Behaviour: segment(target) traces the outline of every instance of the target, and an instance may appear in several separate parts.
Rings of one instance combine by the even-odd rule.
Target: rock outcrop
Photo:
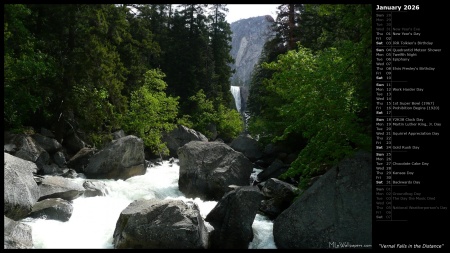
[[[48,152],[43,148],[39,144],[32,136],[23,134],[15,134],[5,133],[5,143],[14,148],[10,148],[10,154],[28,161],[34,162],[37,166],[37,171],[39,171],[44,165],[49,164],[50,156]]]
[[[125,180],[133,176],[140,175],[144,175],[146,171],[145,164],[144,143],[142,139],[132,135],[129,135],[113,141],[89,158],[89,164],[84,168],[83,172],[87,178],[100,179],[121,179]]]
[[[238,20],[238,21],[231,23],[230,27],[232,32],[232,40],[231,45],[232,47],[230,53],[236,63],[231,67],[237,71],[232,76],[230,80],[232,85],[237,86],[249,87],[251,77],[253,70],[259,59],[265,42],[268,40],[273,32],[271,32],[271,26],[274,21],[271,16],[265,15],[267,16],[261,16]]]
[[[39,202],[45,199],[56,198],[60,198],[69,201],[73,200],[83,195],[85,191],[85,189],[82,185],[71,180],[60,176],[45,176],[42,180],[39,186],[40,191],[40,195]]]
[[[258,185],[266,198],[265,200],[261,201],[260,211],[267,215],[270,219],[274,219],[282,212],[289,207],[294,199],[301,191],[296,187],[286,182],[279,180],[275,178],[271,178],[266,181]]]
[[[254,162],[258,159],[262,157],[263,153],[262,154],[262,149],[260,145],[257,140],[253,139],[250,135],[242,134],[237,137],[230,143],[230,147],[231,147],[235,150],[243,153],[250,161]]]
[[[191,141],[203,141],[207,142],[208,138],[199,132],[189,128],[182,125],[178,125],[175,129],[168,133],[163,134],[162,141],[165,142],[169,150],[169,156],[173,157],[177,157],[177,150],[184,145]]]
[[[8,218],[8,217],[4,216],[4,249],[33,249],[32,230],[29,225],[18,222]]]
[[[26,217],[31,211],[34,204],[38,201],[40,194],[40,190],[33,177],[32,171],[36,171],[36,164],[11,155],[7,153],[4,153],[4,215],[9,218],[15,220],[19,220]]]
[[[225,193],[229,191],[228,185],[248,186],[250,183],[250,175],[253,169],[253,164],[241,153],[234,150],[225,143],[217,142],[210,142],[192,141],[178,149],[178,153],[180,169],[178,183],[180,191],[184,193],[186,197],[191,198],[199,197],[204,200],[220,200]]]
[[[257,186],[241,186],[227,193],[216,205],[207,216],[205,220],[211,224],[214,228],[210,236],[210,247],[214,249],[248,249],[248,245],[253,239],[253,234],[252,225],[260,205],[263,196]]]
[[[72,215],[73,209],[71,202],[60,198],[50,198],[38,202],[34,205],[32,211],[29,216],[35,218],[41,218],[55,220],[63,221],[64,222],[69,220]]]
[[[115,249],[136,249],[140,248],[147,249],[204,249],[208,247],[208,232],[200,213],[198,207],[194,202],[186,203],[181,200],[172,200],[168,199],[164,200],[152,199],[147,200],[137,200],[133,202],[120,213],[113,236],[113,244]]]
[[[360,152],[352,158],[342,160],[339,164],[328,171],[323,175],[310,187],[288,208],[275,219],[273,229],[275,245],[280,249],[302,249],[331,248],[330,242],[344,242],[354,245],[372,245],[372,158],[370,153]]]

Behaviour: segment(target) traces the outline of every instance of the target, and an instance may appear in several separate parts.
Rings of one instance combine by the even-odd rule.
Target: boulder
[[[281,160],[277,159],[270,165],[270,166],[264,169],[257,175],[257,180],[258,182],[262,182],[267,180],[271,178],[277,178],[282,174],[288,170],[289,166],[289,165],[284,164]]]
[[[136,249],[140,248],[147,249],[204,249],[208,247],[208,233],[203,220],[201,216],[197,205],[192,202],[186,203],[181,200],[175,200],[167,199],[165,200],[153,199],[147,200],[137,200],[133,202],[120,213],[113,235],[113,244],[115,249]]]
[[[67,178],[71,178],[74,179],[79,177],[86,178],[81,175],[83,175],[82,173],[78,174],[75,170],[71,169],[66,169],[68,168],[64,169],[63,170],[63,171],[59,176]]]
[[[248,186],[250,183],[250,174],[252,173],[253,165],[243,154],[234,150],[226,144],[219,142],[213,142],[191,141],[178,150],[179,163],[180,167],[178,184],[180,191],[184,193],[186,197],[191,198],[199,197],[204,200],[220,200],[225,193],[229,191],[228,185]]]
[[[40,195],[40,191],[38,186],[33,177],[33,173],[36,169],[36,164],[11,155],[7,153],[4,153],[4,214],[5,216],[14,220],[19,220],[26,217],[32,209],[33,205],[37,202]]]
[[[85,188],[84,196],[86,197],[105,196],[108,194],[108,191],[105,183],[100,181],[87,180],[83,183],[83,187]]]
[[[40,174],[43,175],[58,175],[63,173],[64,169],[60,168],[59,166],[54,163],[50,163],[52,164],[44,165],[40,171]]]
[[[65,178],[60,176],[45,176],[42,180],[39,186],[40,192],[40,196],[39,201],[50,198],[59,198],[70,201],[79,197],[83,194],[85,190],[80,184],[75,182],[70,179]]]
[[[260,158],[262,157],[263,153],[259,143],[249,135],[240,135],[230,143],[230,147],[231,147],[235,150],[240,152],[244,154],[250,161],[254,162]]]
[[[207,142],[208,138],[206,137],[201,133],[189,128],[182,125],[178,125],[177,127],[168,133],[164,134],[163,133],[162,142],[165,142],[169,150],[169,156],[176,157],[177,157],[177,152],[178,148],[179,148],[191,141],[203,141]]]
[[[253,239],[253,232],[252,225],[254,220],[263,196],[257,186],[244,186],[236,188],[225,195],[210,212],[207,216],[205,220],[211,224],[214,228],[210,236],[210,248],[215,249],[248,249],[250,243]]]
[[[55,152],[60,150],[62,147],[62,145],[56,140],[52,138],[50,138],[40,134],[36,134],[32,135],[32,137],[44,150],[51,154],[55,153]]]
[[[296,187],[286,182],[279,180],[275,178],[271,178],[266,181],[258,185],[266,198],[266,200],[263,200],[261,203],[260,211],[265,214],[271,219],[275,219],[280,213],[290,206],[295,197],[300,193],[300,190]]]
[[[72,215],[73,210],[73,206],[69,201],[59,198],[48,198],[50,199],[45,199],[36,203],[33,207],[29,217],[36,218],[41,218],[55,220],[63,221],[64,222],[69,220]]]
[[[133,135],[130,135],[114,140],[90,158],[88,164],[83,171],[86,177],[96,179],[120,179],[124,180],[137,175],[144,175],[146,171],[145,165],[144,146],[143,140]]]
[[[66,159],[64,153],[60,151],[56,152],[53,156],[53,160],[55,163],[56,164],[61,168],[65,168],[67,167],[66,163]]]
[[[4,215],[4,249],[33,249],[32,230],[31,226],[13,220],[9,218]]]
[[[49,164],[50,158],[49,153],[40,146],[31,136],[23,134],[9,134],[6,136],[5,134],[5,143],[8,145],[14,145],[15,152],[11,153],[13,155],[22,159],[36,163],[38,170],[41,169],[44,165]]]
[[[275,219],[273,227],[274,240],[278,249],[308,249],[331,248],[330,242],[345,242],[352,245],[372,245],[372,153],[359,152],[354,157],[345,159],[325,173],[311,186],[288,208]]]
[[[82,148],[72,157],[70,159],[67,163],[68,167],[73,169],[78,173],[82,173],[89,162],[89,159],[94,155],[97,150],[93,148]]]

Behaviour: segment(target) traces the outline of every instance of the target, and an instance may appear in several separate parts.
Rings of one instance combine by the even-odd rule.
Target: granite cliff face
[[[230,24],[232,34],[232,43],[231,56],[236,60],[232,68],[236,70],[230,80],[232,86],[243,86],[248,88],[251,79],[251,75],[255,65],[258,61],[265,43],[268,39],[271,33],[270,28],[274,21],[270,15],[254,17],[251,18],[239,20]]]

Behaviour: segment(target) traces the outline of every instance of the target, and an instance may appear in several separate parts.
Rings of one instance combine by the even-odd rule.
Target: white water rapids
[[[64,222],[53,220],[27,218],[21,221],[31,226],[34,249],[45,248],[49,249],[54,248],[95,248],[100,249],[113,248],[112,239],[115,226],[121,212],[133,201],[142,198],[149,199],[153,198],[164,199],[168,198],[194,201],[198,205],[203,219],[215,206],[218,201],[204,201],[198,198],[194,199],[187,199],[178,189],[179,166],[175,163],[171,164],[166,160],[161,165],[147,168],[146,175],[135,176],[126,180],[100,180],[106,184],[109,193],[105,196],[89,197],[80,197],[72,201],[73,211],[70,221]],[[264,216],[257,214],[252,226],[254,234],[254,239],[249,245],[249,249],[276,249],[272,234],[273,222]],[[81,184],[84,179],[73,179]],[[253,179],[255,174],[251,174]]]

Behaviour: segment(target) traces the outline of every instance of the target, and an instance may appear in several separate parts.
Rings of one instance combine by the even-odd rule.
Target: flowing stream
[[[65,222],[53,220],[26,218],[22,222],[31,226],[34,248],[90,248],[109,249],[113,248],[112,240],[114,230],[121,211],[127,207],[133,201],[141,198],[148,199],[154,198],[163,199],[169,198],[193,201],[198,204],[203,219],[215,206],[218,201],[204,201],[198,198],[192,199],[185,197],[178,189],[179,166],[176,162],[172,164],[167,161],[163,161],[162,165],[147,168],[146,175],[135,176],[126,180],[99,180],[106,184],[108,192],[107,196],[87,197],[79,197],[73,201],[73,212],[69,221]],[[254,239],[249,245],[249,249],[276,249],[272,232],[273,222],[263,215],[257,214],[253,223]],[[254,169],[251,179],[255,177],[258,170]],[[84,179],[72,179],[82,184]]]

